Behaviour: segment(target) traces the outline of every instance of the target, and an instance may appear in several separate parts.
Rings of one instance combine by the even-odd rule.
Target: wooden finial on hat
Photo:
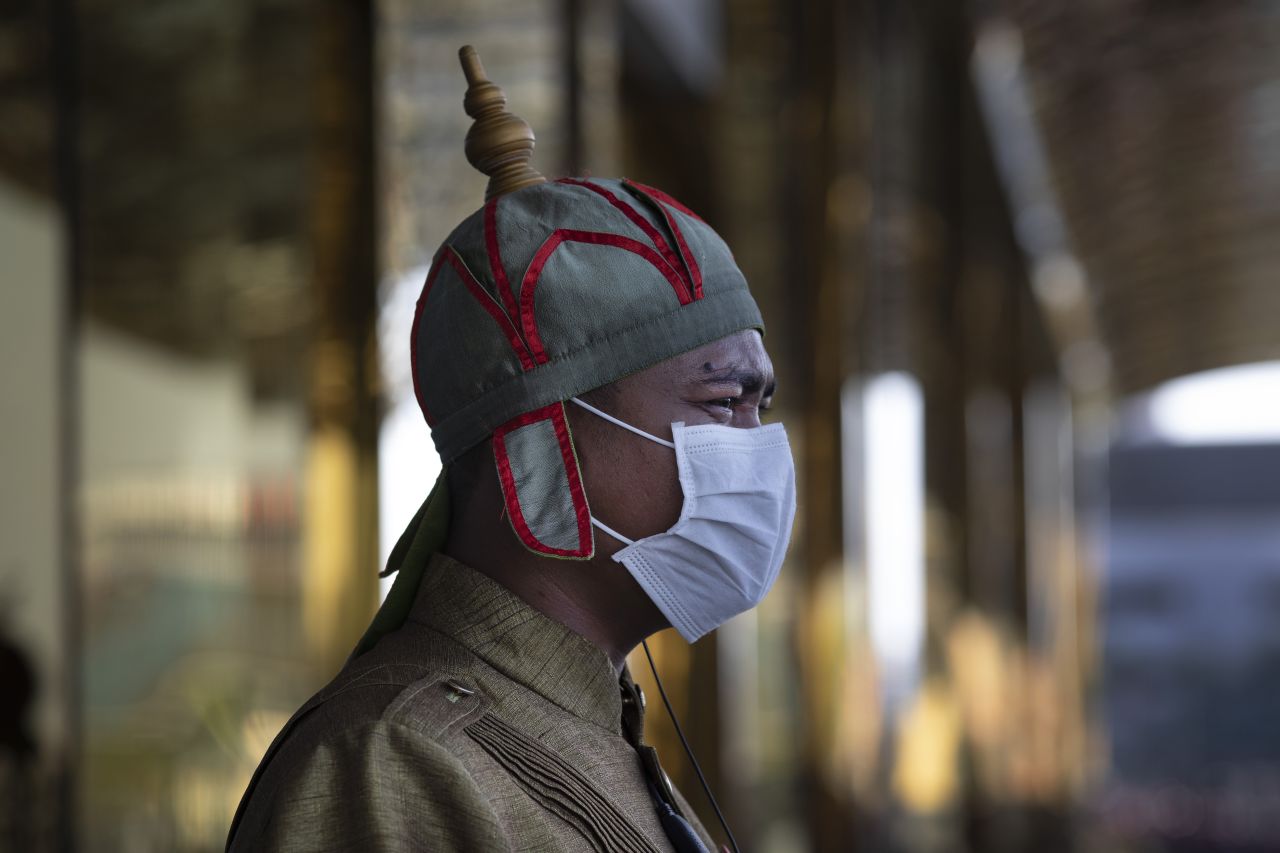
[[[535,143],[534,133],[528,123],[506,109],[506,97],[501,88],[487,79],[475,47],[466,44],[459,51],[459,58],[469,86],[464,99],[464,109],[475,121],[465,139],[465,156],[473,166],[490,178],[486,191],[486,199],[546,181],[545,177],[531,167],[530,163]]]

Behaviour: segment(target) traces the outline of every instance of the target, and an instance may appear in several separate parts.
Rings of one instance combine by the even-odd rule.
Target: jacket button
[[[444,686],[447,692],[446,697],[450,703],[456,703],[463,698],[473,695],[475,691],[462,685],[458,682],[452,679],[444,682]]]

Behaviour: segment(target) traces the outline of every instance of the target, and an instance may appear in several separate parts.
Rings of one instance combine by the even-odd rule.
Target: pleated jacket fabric
[[[345,666],[337,678],[298,711],[270,747],[241,802],[226,845],[229,851],[497,851],[670,851],[638,753],[623,731],[624,710],[632,733],[641,730],[643,710],[635,700],[628,673],[618,676],[602,649],[535,610],[496,582],[442,554],[433,555],[407,623]],[[717,848],[678,793],[677,800],[709,850]]]

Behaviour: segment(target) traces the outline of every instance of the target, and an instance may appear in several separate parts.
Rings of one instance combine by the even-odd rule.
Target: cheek
[[[643,459],[637,460],[637,470],[643,472],[644,486],[637,495],[637,504],[633,509],[636,525],[640,536],[649,536],[666,531],[674,525],[679,518],[683,502],[683,494],[680,486],[674,451],[647,441]]]
[[[682,508],[683,496],[679,483],[674,452],[670,449],[642,439],[628,436],[592,444],[579,449],[585,487],[592,512],[603,522],[630,538],[639,539],[665,531],[675,524]],[[614,551],[609,540],[608,553]]]

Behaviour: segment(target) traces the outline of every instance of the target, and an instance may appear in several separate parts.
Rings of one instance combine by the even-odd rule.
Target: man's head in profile
[[[486,204],[457,227],[436,254],[420,297],[410,339],[415,391],[446,469],[399,543],[386,570],[399,573],[386,602],[342,674],[299,713],[273,745],[241,807],[230,844],[234,849],[703,849],[711,841],[643,741],[644,700],[623,665],[627,654],[648,636],[671,625],[691,642],[760,602],[777,576],[789,538],[795,505],[794,470],[782,425],[760,424],[775,389],[759,312],[726,244],[701,218],[661,191],[629,180],[570,179],[548,182],[527,166],[532,137],[465,48],[468,111],[478,122],[468,138],[468,158],[492,177]]]
[[[761,429],[760,417],[775,391],[772,366],[764,349],[759,314],[727,247],[704,222],[662,193],[629,181],[565,179],[493,197],[442,246],[422,293],[413,330],[415,389],[446,466],[447,490],[433,499],[450,503],[448,534],[440,550],[495,580],[607,651],[616,665],[645,637],[671,624],[691,641],[759,601],[780,564],[791,511],[789,456],[780,427]]]

